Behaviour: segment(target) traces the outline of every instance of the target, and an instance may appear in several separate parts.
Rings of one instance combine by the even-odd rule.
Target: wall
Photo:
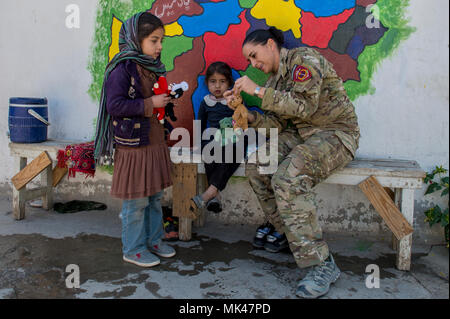
[[[448,0],[411,0],[408,7],[399,7],[392,11],[397,14],[397,27],[401,35],[397,38],[379,37],[374,44],[364,46],[365,55],[357,72],[361,77],[359,81],[352,81],[350,74],[346,86],[353,97],[362,132],[358,157],[372,157],[414,159],[427,171],[439,164],[449,168],[449,130],[448,113],[449,93]],[[131,15],[130,6],[138,2],[112,0],[108,1],[75,0],[71,1],[50,0],[32,1],[2,1],[0,8],[0,39],[7,39],[0,42],[2,76],[0,90],[0,100],[3,105],[0,109],[0,145],[4,151],[0,155],[0,160],[4,168],[0,172],[0,186],[10,197],[10,179],[14,175],[13,160],[8,153],[8,138],[5,133],[8,129],[8,98],[14,96],[45,96],[49,98],[50,138],[91,140],[94,134],[94,120],[97,115],[95,85],[98,81],[102,63],[106,64],[112,37],[108,32],[94,34],[104,22],[98,17],[102,13],[117,10],[125,16]],[[352,187],[321,185],[317,189],[320,218],[326,231],[368,231],[382,233],[386,230],[384,226],[378,227],[379,217],[359,190]],[[229,203],[224,214],[212,218],[238,223],[243,206],[237,207],[237,203],[252,202],[245,213],[249,222],[258,223],[262,217],[246,181],[237,179],[224,192],[224,201]],[[101,172],[95,180],[76,179],[74,184],[65,182],[57,189],[61,198],[79,197],[106,198],[110,176]],[[423,212],[435,198],[423,195],[424,190],[417,190],[416,195],[416,237],[426,240],[436,240],[440,228],[429,229],[423,222]],[[81,29],[69,29],[65,27],[66,5],[76,3],[81,10]],[[199,57],[195,48],[202,44],[201,35],[191,34],[193,50],[186,47],[185,52]],[[304,40],[316,45],[320,39],[312,33],[308,34],[305,22],[303,29]],[[389,12],[382,11],[380,17],[383,27],[394,21]],[[297,42],[295,27],[287,31],[289,44]],[[191,81],[193,89],[201,80],[202,65],[198,64],[199,73]],[[245,65],[240,67],[239,60],[229,60],[240,73],[246,72]],[[308,8],[319,16],[333,13],[323,11],[324,7]],[[256,1],[240,1],[241,6],[256,7]],[[332,47],[336,50],[339,46],[332,38],[323,52]],[[245,22],[242,14],[239,21],[230,21],[237,28]],[[100,44],[108,49],[101,54],[96,51]],[[411,21],[403,20],[397,10],[404,10],[404,16]],[[356,3],[366,6],[374,1],[360,1]],[[200,5],[192,2],[191,13]],[[145,1],[139,6],[148,6],[154,1]],[[183,107],[193,113],[191,104]],[[312,1],[303,1],[303,5],[312,5]],[[112,203],[118,207],[119,202],[107,199]],[[287,4],[300,3],[288,0]],[[121,4],[115,9],[111,4]],[[302,19],[308,18],[308,14],[303,14]],[[94,67],[94,62],[100,62],[99,66]],[[387,2],[379,0],[380,6]],[[231,202],[237,195],[239,200]],[[263,21],[270,22],[270,16]]]

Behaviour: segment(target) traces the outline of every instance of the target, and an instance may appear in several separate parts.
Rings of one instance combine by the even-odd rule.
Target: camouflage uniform
[[[344,167],[354,158],[360,134],[354,107],[347,95],[342,82],[329,62],[315,50],[307,48],[298,48],[290,50],[282,48],[280,55],[280,66],[277,74],[270,77],[267,82],[261,108],[265,111],[264,115],[253,112],[257,120],[249,125],[254,128],[278,128],[278,170],[272,175],[261,175],[256,168],[263,163],[248,164],[246,169],[250,184],[255,192],[267,219],[273,224],[278,232],[286,234],[291,250],[299,267],[303,268],[319,264],[329,256],[328,246],[322,239],[322,232],[317,219],[317,211],[311,191],[313,187],[328,177],[337,169]]]

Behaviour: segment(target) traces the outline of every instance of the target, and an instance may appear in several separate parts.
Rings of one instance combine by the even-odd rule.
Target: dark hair
[[[229,85],[231,88],[234,84],[234,80],[232,75],[232,71],[231,67],[227,64],[223,62],[218,61],[211,64],[207,69],[205,79],[206,84],[211,76],[215,73],[218,73],[224,76],[227,80],[229,83]]]
[[[162,22],[159,18],[148,12],[144,12],[139,18],[138,25],[138,40],[140,44],[146,37],[147,37],[156,30],[160,28],[164,28],[164,26]]]
[[[284,43],[284,36],[282,32],[276,28],[275,27],[271,27],[267,30],[263,30],[263,29],[256,30],[247,35],[242,45],[243,46],[248,43],[252,43],[256,44],[265,45],[269,39],[273,39],[277,45],[278,49],[281,50],[281,48]]]

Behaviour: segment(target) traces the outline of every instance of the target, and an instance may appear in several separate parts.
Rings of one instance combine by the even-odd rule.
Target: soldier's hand
[[[247,76],[244,76],[236,80],[234,88],[235,93],[240,94],[242,91],[250,95],[254,95],[255,90],[258,85],[254,82]]]
[[[231,107],[230,103],[233,99],[234,95],[234,91],[233,90],[229,90],[224,92],[224,98],[226,99],[228,107],[233,110],[235,109]]]

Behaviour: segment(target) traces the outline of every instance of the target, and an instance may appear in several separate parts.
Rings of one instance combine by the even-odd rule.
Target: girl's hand
[[[170,101],[170,97],[166,94],[162,94],[158,95],[154,95],[150,98],[152,98],[153,106],[156,108],[164,108]]]
[[[240,94],[242,91],[252,96],[254,95],[255,90],[258,85],[254,82],[247,76],[243,76],[235,81],[234,89],[233,90],[236,94]]]

